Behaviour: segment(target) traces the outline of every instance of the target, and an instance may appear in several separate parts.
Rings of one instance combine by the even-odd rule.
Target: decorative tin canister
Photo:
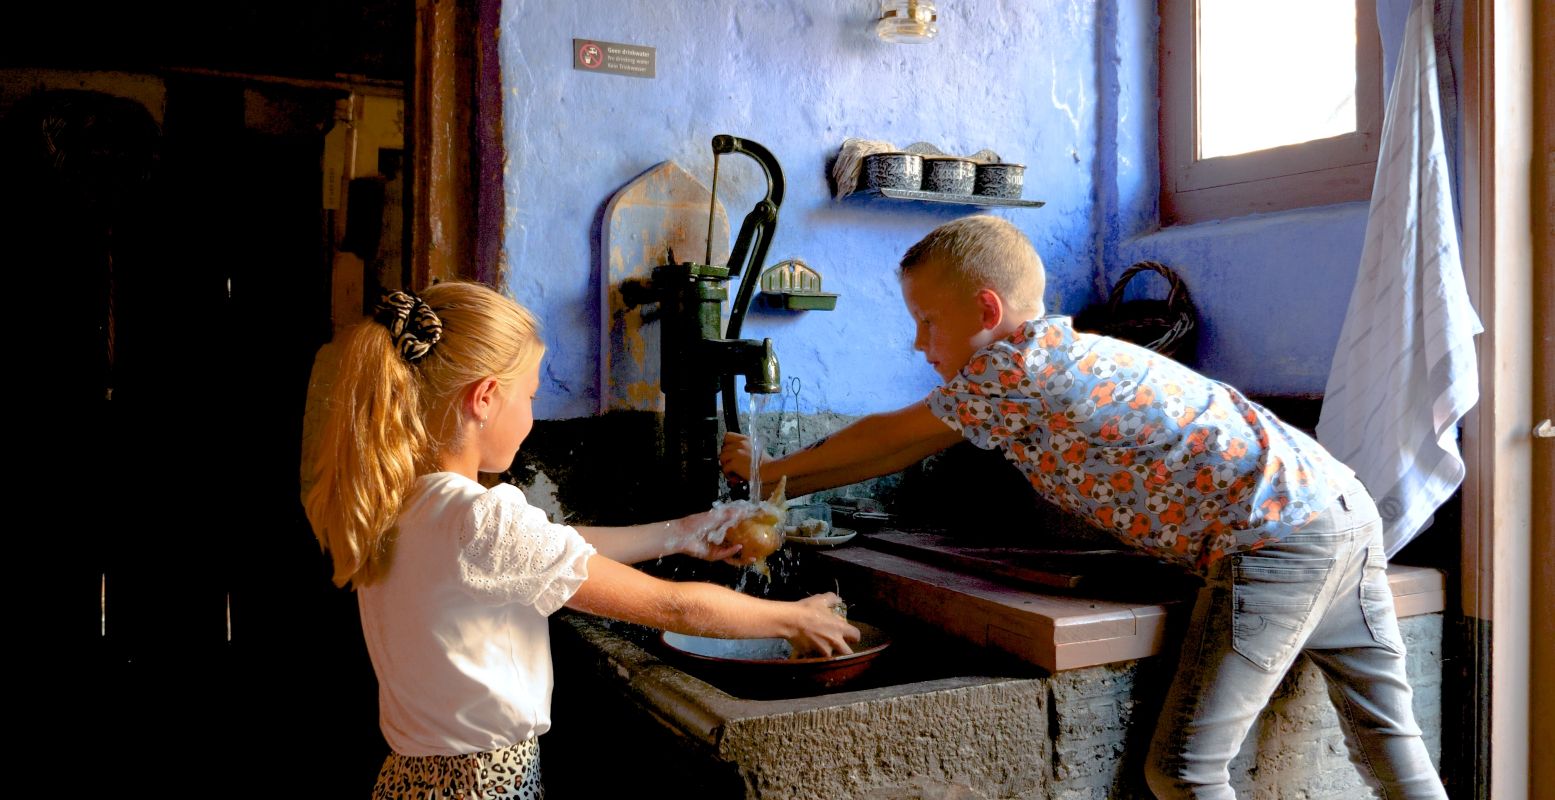
[[[900,152],[870,154],[863,159],[863,187],[867,189],[885,188],[918,190],[922,182],[923,159],[919,155]]]
[[[961,195],[968,195],[973,192],[977,169],[976,163],[968,159],[952,157],[925,156],[923,160],[922,190],[928,191]]]
[[[1022,195],[1025,166],[1020,164],[1002,163],[989,163],[977,165],[974,191],[975,195],[1005,198],[1018,198]]]

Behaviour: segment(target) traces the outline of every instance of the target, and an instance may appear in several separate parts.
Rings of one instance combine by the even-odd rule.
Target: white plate
[[[785,543],[792,543],[810,546],[819,546],[826,547],[839,545],[851,540],[857,535],[856,531],[834,527],[830,535],[817,537],[791,535],[785,536]]]

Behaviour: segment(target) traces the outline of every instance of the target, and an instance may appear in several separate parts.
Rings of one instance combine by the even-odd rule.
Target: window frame
[[[1160,109],[1161,209],[1163,225],[1193,223],[1249,214],[1370,199],[1383,118],[1381,67],[1382,57],[1375,0],[1356,0],[1356,131],[1332,137],[1241,154],[1204,159],[1197,158],[1198,109],[1196,44],[1198,0],[1160,0]]]

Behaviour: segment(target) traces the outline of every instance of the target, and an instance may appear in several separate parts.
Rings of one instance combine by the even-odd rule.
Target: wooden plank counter
[[[1101,599],[1074,592],[1057,593],[1006,579],[974,574],[954,558],[907,557],[901,539],[844,547],[817,554],[844,586],[844,597],[915,618],[973,644],[997,649],[1054,672],[1155,655],[1163,644],[1168,614],[1186,613],[1192,596],[1182,592],[1182,586],[1162,587],[1159,601]],[[1399,617],[1439,612],[1445,608],[1445,577],[1439,570],[1392,564],[1389,577]],[[1134,586],[1133,596],[1148,595],[1150,588]]]

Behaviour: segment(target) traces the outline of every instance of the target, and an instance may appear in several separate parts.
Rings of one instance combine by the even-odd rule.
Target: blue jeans
[[[1199,596],[1147,760],[1147,782],[1157,798],[1234,798],[1228,768],[1262,709],[1297,657],[1304,652],[1323,672],[1353,760],[1366,780],[1386,798],[1446,798],[1446,794],[1423,743],[1412,709],[1412,691],[1406,678],[1405,653],[1386,576],[1379,517],[1370,496],[1354,481],[1332,508],[1281,541],[1255,551],[1224,557],[1213,565]]]

